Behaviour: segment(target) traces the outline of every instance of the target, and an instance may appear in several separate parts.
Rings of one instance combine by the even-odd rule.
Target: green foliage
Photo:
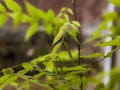
[[[112,50],[105,55],[94,53],[93,54],[89,56],[89,55],[82,58],[93,58],[97,56],[98,54],[98,57],[101,57],[102,55],[102,59],[98,62],[104,61],[103,60],[108,57],[112,57],[112,56],[116,51],[120,49],[120,43],[119,45],[120,41],[120,15],[119,11],[112,11],[114,12],[110,12],[106,13],[103,15],[104,19],[103,21],[97,29],[91,36],[91,38],[86,42],[88,43],[94,40],[98,40],[98,43],[95,45],[103,48],[109,46],[115,47],[116,48]],[[118,86],[120,81],[119,79],[117,79],[119,75],[120,71],[119,72],[118,68],[114,68],[114,69],[107,73],[102,72],[101,74],[98,74],[98,76],[94,76],[87,79],[88,80],[87,83],[89,86],[89,83],[94,83],[95,87],[94,90],[119,90]],[[120,1],[118,0],[108,0],[113,4],[114,4],[116,8],[120,7]],[[107,76],[110,76],[110,81],[105,85],[102,80]],[[111,37],[112,37],[112,40],[108,41],[105,40],[110,37]],[[107,25],[109,24],[111,23],[111,25]],[[108,33],[106,33],[107,30]],[[106,34],[104,34],[105,31]]]
[[[62,64],[65,59],[65,57],[58,54],[63,44],[66,46],[67,51],[68,55],[67,57],[69,57],[68,60],[73,60],[72,57],[74,58],[75,55],[72,56],[72,54],[70,50],[69,49],[69,45],[64,40],[64,39],[67,33],[69,35],[77,42],[75,43],[79,43],[79,42],[76,37],[79,32],[78,27],[79,29],[80,25],[79,22],[75,21],[70,22],[67,13],[73,14],[73,13],[70,8],[65,8],[61,9],[60,13],[56,16],[52,10],[47,11],[49,12],[44,12],[44,11],[37,8],[31,4],[26,1],[25,2],[26,8],[28,12],[27,14],[22,12],[21,6],[13,0],[11,4],[9,0],[6,0],[4,1],[7,6],[12,12],[6,12],[6,11],[3,5],[1,3],[1,9],[2,13],[5,12],[7,16],[8,15],[13,18],[13,22],[15,26],[19,25],[21,23],[30,23],[30,27],[28,29],[25,37],[25,41],[28,41],[36,32],[39,26],[39,22],[43,19],[43,23],[42,23],[46,30],[46,31],[49,35],[53,33],[54,36],[57,33],[53,41],[53,48],[51,53],[47,55],[39,57],[38,58],[33,60],[30,62],[24,63],[21,65],[19,65],[25,69],[19,71],[16,73],[15,74],[13,68],[4,69],[2,72],[4,75],[11,75],[8,77],[1,77],[1,83],[1,88],[5,87],[8,83],[9,85],[11,80],[12,82],[13,83],[15,83],[15,87],[17,83],[13,81],[17,80],[17,78],[23,78],[21,79],[28,81],[25,83],[29,84],[28,83],[32,82],[41,86],[48,87],[49,89],[53,88],[60,89],[64,87],[66,87],[66,89],[71,88],[77,88],[79,87],[79,83],[74,85],[72,84],[76,82],[72,78],[79,77],[77,74],[88,71],[90,69],[88,69],[83,66],[71,66],[73,67],[62,66]],[[33,77],[25,75],[27,74],[25,73],[36,70],[40,72],[38,74],[33,76]],[[46,76],[47,80],[44,84],[44,82],[39,82],[39,79],[37,78],[42,78],[42,76]],[[45,67],[46,68],[41,68],[37,65],[40,63],[42,63]],[[59,74],[59,73],[63,74],[63,72],[68,72],[65,77],[60,75]],[[56,86],[52,87],[50,86],[53,85],[58,82],[60,82],[60,84]],[[76,76],[70,77],[71,74],[69,73],[75,73],[73,74],[78,76]],[[58,67],[57,62],[61,64]],[[23,86],[19,87],[22,88],[22,87]],[[49,82],[48,84],[46,83]],[[70,58],[69,56],[70,54]]]
[[[103,14],[104,20],[100,25],[95,32],[93,32],[91,36],[93,37],[88,40],[91,41],[92,41],[100,38],[105,36],[107,36],[103,34],[104,31],[108,31],[109,32],[108,30],[111,30],[111,35],[114,37],[118,36],[119,34],[120,36],[118,28],[116,28],[118,26],[115,26],[115,29],[114,26],[114,25],[109,26],[108,24],[110,23],[114,24],[116,20],[120,20],[118,19],[119,15],[118,12],[107,12],[109,13],[105,13],[104,16]],[[108,35],[109,37],[109,34]]]
[[[10,68],[6,68],[8,69],[3,69],[2,72],[4,75],[9,75],[14,74],[14,71]]]
[[[22,15],[21,11],[20,13],[18,12],[14,12],[16,13],[10,13],[9,16],[10,16],[15,20],[13,22],[14,26],[18,26],[20,24],[22,16]]]
[[[94,90],[119,90],[117,86],[117,85],[120,81],[119,77],[118,79],[119,75],[119,67],[117,68],[115,68],[111,70],[111,71],[106,73],[104,72],[101,73],[95,76],[89,78],[88,76],[87,81],[88,82],[90,82],[88,83],[86,84],[88,84],[91,82],[94,83],[95,87]],[[102,80],[106,77],[108,77],[106,76],[110,75],[111,79],[109,83],[105,85]]]
[[[120,47],[120,36],[118,36],[113,40],[111,40],[104,43],[99,43],[96,45],[104,47],[109,46],[116,46]]]
[[[62,40],[63,35],[64,36],[67,25],[67,23],[65,23],[60,29],[53,42],[53,45],[57,43],[61,38]]]
[[[103,57],[104,56],[103,53],[96,53],[89,55],[85,56],[81,56],[81,58],[92,58]]]
[[[66,71],[80,71],[78,72],[82,71],[81,72],[89,70],[90,69],[86,69],[82,66],[77,66],[73,67],[69,67],[71,68],[64,67],[63,70]]]
[[[52,53],[57,53],[57,52],[60,48],[62,45],[62,43],[60,42],[56,44],[52,51]]]
[[[104,60],[105,58],[109,57],[120,48],[120,30],[119,32],[120,26],[120,16],[118,12],[113,12],[107,13],[103,15],[104,19],[104,20],[96,31],[92,34],[92,38],[88,40],[89,42],[98,39],[100,39],[96,46],[102,47],[111,46],[115,46],[117,47],[106,55],[100,52],[93,53],[89,55],[81,55],[79,56],[79,50],[70,50],[69,45],[69,43],[65,40],[67,36],[68,36],[73,39],[79,47],[82,43],[80,43],[78,39],[79,29],[81,25],[78,21],[70,21],[68,14],[73,14],[72,9],[63,7],[57,15],[55,15],[54,11],[50,10],[46,12],[34,6],[27,1],[23,2],[25,3],[27,13],[22,12],[22,8],[16,1],[12,0],[4,0],[4,2],[7,7],[10,11],[11,12],[7,11],[3,4],[0,4],[0,26],[3,26],[8,19],[8,17],[12,17],[14,26],[17,26],[22,23],[29,23],[30,25],[26,33],[25,40],[26,41],[27,41],[36,33],[38,28],[40,25],[44,26],[45,30],[45,31],[48,35],[52,35],[55,37],[53,41],[53,48],[49,54],[36,58],[29,62],[25,62],[22,64],[1,70],[1,74],[3,74],[0,78],[0,89],[2,89],[9,84],[13,85],[15,87],[20,90],[25,89],[29,90],[30,88],[31,83],[37,84],[37,85],[45,87],[49,90],[67,90],[71,89],[76,90],[80,90],[80,83],[84,84],[83,85],[83,89],[86,89],[87,85],[89,85],[89,83],[94,83],[95,87],[95,90],[109,90],[112,86],[114,90],[116,83],[120,83],[119,76],[119,72],[117,68],[113,70],[108,74],[112,77],[110,82],[106,85],[103,84],[102,79],[107,75],[103,73],[93,77],[84,77],[83,75],[87,72],[93,69],[88,66],[90,65],[80,65],[76,64],[76,60],[77,61],[77,63],[79,58],[87,59],[91,59],[102,58],[100,61]],[[113,40],[107,41],[109,42],[104,42],[104,39],[110,35],[113,37]],[[109,29],[111,30],[111,34],[105,35],[102,34],[103,31]],[[110,2],[111,2],[117,6],[120,6],[118,0],[110,0]],[[15,68],[19,66],[24,68],[23,69],[19,71],[15,72],[14,69]],[[18,82],[16,81],[20,78],[23,79],[23,83],[20,87]],[[110,21],[113,25],[115,21],[116,22],[118,23],[115,25],[107,26]],[[38,72],[37,74],[33,75],[29,75],[30,72],[34,72],[34,71]],[[66,62],[68,63],[72,63],[73,64],[68,66],[64,64]],[[64,51],[61,50],[64,45],[65,47]]]
[[[32,70],[33,68],[33,66],[29,63],[23,63],[22,65],[25,69],[26,70]]]
[[[33,23],[29,28],[27,32],[25,37],[25,41],[27,41],[35,34],[37,29],[38,29],[38,23]]]
[[[8,16],[6,13],[2,13],[4,14],[0,14],[0,26],[4,25],[7,20]]]
[[[18,78],[16,75],[5,75],[1,77],[0,78],[1,82],[0,83],[0,89],[2,89],[10,83],[14,81]]]
[[[5,3],[10,10],[16,12],[22,12],[22,9],[20,5],[13,0],[9,1],[11,0],[4,0]]]
[[[120,7],[120,1],[118,0],[108,0],[116,6]]]
[[[25,2],[26,8],[28,12],[29,15],[35,18],[38,18],[35,20],[39,20],[39,18],[44,18],[46,14],[45,13],[45,12],[37,8],[26,1]]]
[[[35,27],[35,23],[37,23],[41,22],[41,19],[43,23],[41,24],[45,27],[45,31],[50,35],[56,35],[59,30],[59,29],[65,22],[69,21],[69,18],[67,14],[66,14],[67,12],[72,14],[72,11],[68,8],[60,11],[60,13],[56,16],[54,12],[51,10],[50,10],[47,12],[44,11],[36,7],[29,3],[30,2],[25,1],[25,5],[28,13],[23,13],[22,8],[18,3],[13,0],[9,1],[11,0],[4,0],[5,3],[8,9],[12,11],[10,12],[6,12],[6,10],[2,4],[0,4],[0,26],[2,26],[7,21],[8,17],[8,14],[13,20],[13,22],[14,26],[18,26],[21,23],[30,23],[31,27],[32,29],[34,29],[32,31],[29,27],[28,30],[27,35],[25,39],[26,41],[30,39],[32,35],[34,35],[36,32],[36,30],[34,30],[36,28],[32,28],[33,27]],[[29,33],[32,33],[31,36]]]
[[[22,16],[22,9],[20,5],[16,2],[13,0],[9,1],[11,0],[4,0],[4,1],[6,5],[10,10],[14,12],[15,13],[10,14],[14,19],[14,25],[17,26],[20,24]]]
[[[80,23],[76,21],[72,21],[72,23],[78,27],[80,27]]]
[[[4,25],[8,17],[7,13],[4,6],[1,4],[0,5],[0,26]]]
[[[6,12],[6,10],[2,4],[0,4],[0,12]]]

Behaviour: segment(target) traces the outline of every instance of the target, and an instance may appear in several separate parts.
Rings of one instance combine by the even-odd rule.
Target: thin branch
[[[74,16],[74,20],[77,21],[77,17],[76,8],[76,0],[73,0],[73,3],[74,7],[73,5],[74,9],[73,7]],[[81,47],[80,49],[80,44],[79,43],[77,44],[78,50],[78,62],[79,66],[81,62],[80,63],[81,59],[80,61],[81,57],[80,59],[80,53],[81,55],[80,51]],[[81,81],[80,85],[80,89],[83,90],[83,81],[82,80],[83,76],[81,72],[80,75]],[[78,41],[80,42],[79,33],[77,36]],[[79,29],[80,29],[80,28],[79,27]]]

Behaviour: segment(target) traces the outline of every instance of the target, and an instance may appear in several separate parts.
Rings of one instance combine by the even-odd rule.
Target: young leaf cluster
[[[73,21],[71,22],[67,22],[62,26],[61,27],[58,33],[55,37],[53,43],[54,47],[52,51],[54,53],[56,53],[58,51],[62,44],[65,44],[67,48],[67,46],[68,46],[64,40],[66,34],[68,34],[71,38],[75,39],[73,40],[77,42],[75,43],[79,43],[79,42],[76,36],[77,36],[78,33],[79,35],[79,30],[77,29],[81,26],[80,25],[77,21]]]

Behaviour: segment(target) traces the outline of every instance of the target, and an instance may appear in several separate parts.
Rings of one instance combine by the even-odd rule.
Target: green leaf
[[[120,36],[120,29],[119,31],[120,26],[119,23],[120,25],[119,20],[117,21],[116,19],[115,23],[116,21],[116,24],[111,26],[111,28],[110,28],[112,33],[112,37],[115,38],[118,36]]]
[[[53,72],[55,67],[54,63],[54,59],[51,59],[47,64],[45,69],[48,71]]]
[[[55,68],[54,61],[56,61],[58,56],[56,53],[51,53],[47,55],[46,54],[45,59],[46,61],[50,61],[45,64],[46,68],[44,68],[48,71],[53,72]]]
[[[55,44],[64,36],[66,28],[67,28],[68,24],[69,23],[66,23],[62,26],[61,27],[53,42],[53,46]]]
[[[102,53],[94,53],[94,54],[83,56],[80,57],[83,58],[87,58],[85,59],[90,58],[94,58],[103,57],[105,55]]]
[[[45,73],[44,72],[40,72],[39,74],[34,75],[34,78],[37,79],[45,75]]]
[[[70,58],[73,59],[72,55],[70,51],[70,49],[66,42],[64,42],[64,44],[66,48]]]
[[[47,17],[45,17],[49,22],[49,19],[54,19],[55,17],[55,12],[54,14],[53,10],[49,9],[51,10],[48,10],[47,15]]]
[[[59,56],[55,53],[51,53],[49,54],[44,56],[46,62],[47,60],[47,62],[50,61],[51,59],[55,59]]]
[[[97,29],[96,31],[95,29],[95,33],[94,31],[91,36],[93,37],[89,39],[88,42],[90,42],[101,37],[102,37],[102,33],[100,33],[104,30],[107,30],[108,28],[108,22],[111,22],[107,19],[105,19],[100,25]]]
[[[78,27],[77,28],[74,24],[70,24],[72,30],[71,30],[76,36],[79,32]]]
[[[8,14],[13,18],[14,22],[13,21],[14,25],[14,26],[18,26],[21,22],[22,16],[24,14],[17,12],[13,13]]]
[[[71,14],[73,15],[73,11],[69,8],[67,8],[67,11]]]
[[[50,35],[51,35],[53,31],[53,27],[52,23],[47,23],[45,26],[44,24],[46,32]]]
[[[61,13],[65,11],[66,9],[64,6],[60,11]]]
[[[8,16],[5,12],[4,14],[0,14],[0,26],[4,25],[8,18]]]
[[[73,50],[69,52],[71,52],[72,59],[70,58],[67,51],[61,51],[57,54],[60,56],[61,61],[66,61],[77,60],[78,58],[78,51],[77,50]]]
[[[75,34],[72,32],[67,30],[67,33],[78,43],[79,43],[78,38],[77,40],[76,34]]]
[[[63,67],[63,71],[79,71],[84,72],[90,70],[88,69],[87,69],[82,66],[75,66],[73,67]],[[58,68],[58,70],[59,70],[59,69]]]
[[[81,26],[79,22],[77,21],[72,21],[72,23],[78,27],[80,27]]]
[[[115,51],[116,52],[119,48],[120,50],[120,47],[116,47],[116,48],[109,52],[107,54],[105,57],[106,58],[107,57],[111,57]]]
[[[15,12],[22,12],[22,8],[21,7],[18,3],[13,0],[4,0],[5,3],[9,9]]]
[[[103,46],[101,47],[112,46],[120,46],[120,36],[118,36],[113,40],[111,40],[104,43],[98,43],[97,46]]]
[[[53,45],[57,43],[63,36],[64,35],[64,31],[59,31],[59,32],[56,36],[53,42]]]
[[[38,23],[35,23],[31,25],[28,29],[25,37],[25,41],[28,41],[35,33],[38,27]]]
[[[0,85],[6,80],[9,78],[9,75],[3,75],[5,76],[1,76],[0,79]]]
[[[41,62],[44,62],[45,60],[45,56],[47,55],[43,56],[39,56],[39,57],[32,60],[31,63],[33,64],[37,64]]]
[[[47,12],[46,17],[44,17],[44,25],[46,30],[49,35],[52,34],[54,28],[57,21],[56,22],[56,18],[54,13],[51,9]]]
[[[77,35],[79,32],[78,28],[73,24],[68,24],[70,25],[66,28],[68,29],[67,32],[78,44],[79,42],[77,38]]]
[[[90,38],[84,43],[89,43],[101,37],[102,35],[100,31],[98,30],[96,30],[96,31],[92,33],[91,38]]]
[[[2,13],[6,12],[6,11],[5,7],[1,4],[0,5],[0,12],[4,12]]]
[[[17,26],[21,23],[22,13],[16,13],[16,17],[14,19],[14,26]]]
[[[2,82],[0,80],[0,90],[4,90],[2,89],[10,83],[14,81],[18,78],[17,76],[13,75],[14,76],[10,76]],[[4,77],[0,77],[4,79],[6,77],[2,76]]]
[[[3,69],[2,72],[4,75],[9,75],[14,74],[14,70],[11,68],[6,68],[8,69]]]
[[[68,21],[69,21],[69,16],[67,14],[63,14],[65,20]]]
[[[60,13],[65,13],[66,11],[71,14],[73,15],[73,11],[69,8],[67,8],[63,7],[60,11]]]
[[[62,42],[58,42],[60,43],[57,43],[54,47],[52,51],[52,53],[57,53],[60,48],[61,48],[62,44]]]
[[[57,54],[60,56],[61,61],[71,61],[71,58],[69,56],[67,51],[62,51]]]
[[[46,15],[44,11],[39,9],[40,8],[37,8],[31,4],[26,1],[25,0],[25,4],[28,12],[31,16],[41,18],[46,18]]]
[[[25,75],[29,70],[22,70],[18,71],[16,75],[19,76]]]
[[[108,23],[111,21],[109,19],[105,19],[100,25],[97,30],[97,31],[101,32],[102,30],[106,30],[108,27]]]
[[[114,5],[120,7],[120,0],[110,0],[108,1],[114,4]]]
[[[102,16],[107,20],[111,20],[112,22],[116,17],[117,19],[118,13],[116,12],[110,12],[106,13]]]
[[[26,23],[28,23],[30,21],[30,17],[28,15],[24,14],[23,13],[21,20],[21,22]]]
[[[32,70],[33,69],[33,65],[32,65],[29,63],[23,63],[22,66],[27,70]]]

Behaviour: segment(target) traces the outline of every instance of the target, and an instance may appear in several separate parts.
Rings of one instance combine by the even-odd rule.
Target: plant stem
[[[74,15],[74,20],[77,21],[77,17],[76,8],[76,0],[73,0],[73,5],[74,9],[73,7]],[[80,51],[80,44],[79,43],[77,44],[78,50],[78,63],[80,66],[81,61],[80,63],[81,60],[80,55],[81,54]],[[83,76],[81,72],[80,75],[81,80],[80,85],[80,89],[83,90],[83,81],[82,80]],[[80,42],[79,33],[77,36],[78,41]],[[79,29],[80,31],[80,28]]]
[[[74,13],[74,20],[77,21],[77,17],[76,10],[76,0],[74,0],[73,4],[74,2],[74,11],[73,9]],[[79,42],[77,46],[78,48],[78,63],[80,66],[80,46]],[[80,42],[79,33],[77,36],[78,41]],[[80,28],[79,27],[79,29],[80,29]]]
[[[74,7],[73,5],[74,9],[73,7],[74,11],[73,9],[74,13],[74,20],[77,20],[76,9],[76,0],[73,1]]]
[[[111,64],[111,68],[115,67],[116,56],[116,52],[113,53],[111,58],[112,58]],[[112,46],[112,50],[113,50],[117,47],[114,46]]]

